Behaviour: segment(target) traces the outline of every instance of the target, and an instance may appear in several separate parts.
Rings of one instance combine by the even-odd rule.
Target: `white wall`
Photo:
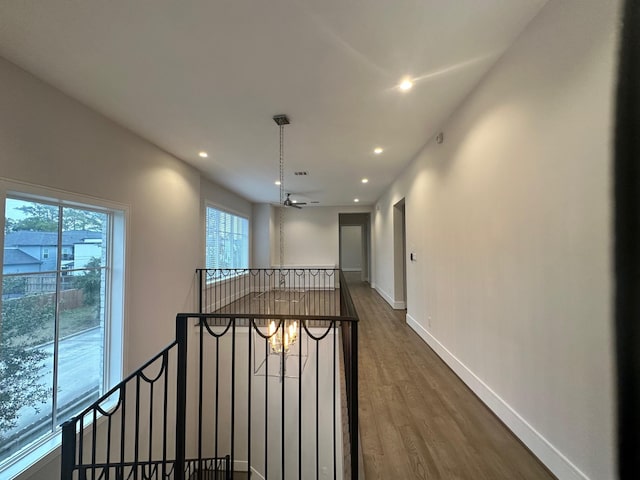
[[[408,262],[407,321],[561,479],[615,479],[611,247],[611,201],[612,117],[618,2],[594,0],[552,0],[443,127],[445,144],[430,142],[380,199],[375,210],[375,284],[390,293],[393,287],[393,204],[406,197],[407,253],[416,252],[418,261]]]
[[[284,217],[285,255],[285,265],[330,266],[339,265],[339,213],[365,213],[371,210],[367,207],[308,207],[303,209],[285,208]],[[280,225],[276,221],[276,227]]]
[[[272,236],[271,205],[267,204],[253,204],[252,226],[251,224],[253,241],[252,244],[252,256],[250,266],[257,268],[267,268],[272,265],[271,258],[271,243],[269,240]]]
[[[222,187],[203,177],[201,180],[201,194],[202,200],[208,204],[219,207],[229,212],[246,218],[251,221],[253,210],[251,202],[243,198],[231,191]],[[202,254],[204,259],[204,224],[206,211],[203,204],[202,215],[203,236],[202,234],[203,246]]]
[[[11,180],[30,183],[128,205],[130,213],[128,221],[125,339],[125,371],[129,372],[151,357],[174,338],[176,312],[195,310],[194,269],[203,263],[203,230],[201,206],[204,198],[251,215],[251,206],[245,200],[204,180],[193,168],[40,81],[6,61],[0,60],[0,175]],[[45,479],[58,478],[59,458],[54,454],[52,463],[38,473],[41,464],[21,478]]]

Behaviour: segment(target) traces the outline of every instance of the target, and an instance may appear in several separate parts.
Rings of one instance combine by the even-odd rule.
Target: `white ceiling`
[[[271,120],[274,114],[287,113],[293,123],[285,128],[285,188],[327,205],[349,205],[358,196],[363,204],[372,204],[441,125],[547,0],[67,0],[1,0],[0,5],[0,56],[4,57],[204,172],[208,177],[255,202],[278,201],[278,126]],[[412,90],[403,94],[395,86],[405,74],[417,79]],[[309,177],[293,177],[293,170],[308,170]],[[371,152],[378,144],[386,150],[378,157]],[[200,149],[209,152],[209,159],[198,158]],[[364,186],[360,181],[363,176],[371,180]]]

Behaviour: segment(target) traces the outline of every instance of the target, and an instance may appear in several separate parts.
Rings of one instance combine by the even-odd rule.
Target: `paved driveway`
[[[78,397],[100,385],[103,353],[104,348],[102,339],[101,329],[97,327],[61,341],[59,349],[58,410],[74,402]],[[8,438],[27,428],[32,428],[35,423],[39,423],[47,419],[51,420],[52,400],[38,406],[39,412],[35,411],[33,407],[22,407],[19,412],[20,416],[17,427],[3,433],[4,437]],[[41,383],[52,388],[53,376],[53,343],[39,348],[49,355],[41,370],[42,376]]]

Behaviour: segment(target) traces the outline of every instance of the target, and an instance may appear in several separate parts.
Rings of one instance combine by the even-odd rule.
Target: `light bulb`
[[[410,78],[404,78],[398,86],[399,89],[403,91],[407,91],[411,89],[413,85],[413,83]]]

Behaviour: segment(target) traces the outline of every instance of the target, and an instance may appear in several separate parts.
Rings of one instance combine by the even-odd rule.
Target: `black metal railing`
[[[205,413],[198,422],[206,425],[209,411],[214,444],[218,445],[220,435],[226,436],[233,466],[238,460],[266,478],[358,478],[358,413],[357,314],[342,272],[338,269],[310,268],[273,268],[269,269],[198,269],[200,316],[194,316],[200,341],[199,353],[200,387],[214,395],[201,394],[199,409]],[[222,402],[220,398],[221,369],[227,369],[231,398]],[[281,345],[287,342],[287,337],[297,337],[288,354],[282,351]],[[207,386],[206,376],[209,369],[214,369],[211,386]],[[219,426],[221,416],[230,418],[229,425]],[[216,457],[220,451],[215,449],[207,453]],[[240,434],[237,423],[242,423]],[[226,409],[219,410],[224,402]]]
[[[79,414],[64,424],[61,479],[231,479],[238,470],[268,478],[358,478],[357,316],[341,271],[333,269],[267,269],[259,270],[198,270],[200,313],[179,314],[176,318],[176,340]]]
[[[186,458],[184,438],[185,397],[186,391],[176,370],[185,366],[186,351],[185,325],[177,322],[177,339],[82,412],[62,425],[62,447],[61,480],[76,479],[115,479],[177,479],[206,478],[206,472],[218,471],[226,475],[218,478],[230,478],[230,467],[229,458]]]
[[[335,268],[272,268],[268,269],[197,269],[199,288],[198,304],[200,313],[230,313],[275,314],[342,316],[356,315],[352,302],[347,306],[346,296],[350,298],[346,282],[341,281],[340,270]],[[350,306],[352,310],[344,310]],[[341,284],[346,288],[340,289]],[[340,304],[344,300],[345,305]]]

